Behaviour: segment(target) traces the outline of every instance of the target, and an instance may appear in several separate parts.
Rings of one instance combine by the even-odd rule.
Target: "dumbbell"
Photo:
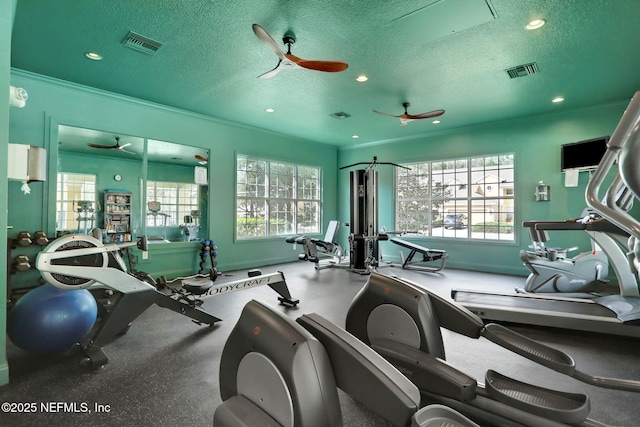
[[[41,231],[36,231],[33,236],[33,240],[36,244],[40,246],[44,246],[48,244],[49,240],[45,232]]]
[[[28,246],[32,244],[33,243],[31,235],[28,231],[20,231],[17,236],[15,240],[15,243],[20,246]]]
[[[18,255],[14,260],[13,264],[13,268],[14,272],[23,272],[28,271],[31,267],[30,261],[27,255]]]

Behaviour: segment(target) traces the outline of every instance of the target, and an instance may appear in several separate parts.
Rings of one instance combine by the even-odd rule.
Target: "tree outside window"
[[[320,185],[321,173],[319,168],[251,157],[244,155],[237,155],[236,188],[236,234],[239,239],[244,239],[283,235],[316,233],[320,232]]]
[[[494,240],[514,240],[515,187],[514,175],[514,154],[505,154],[439,161],[404,164],[411,169],[396,168],[396,230],[417,231],[425,235],[436,237],[463,238]]]

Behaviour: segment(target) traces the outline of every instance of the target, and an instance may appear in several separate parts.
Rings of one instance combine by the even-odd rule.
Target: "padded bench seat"
[[[410,249],[409,256],[405,259],[401,251],[401,257],[403,261],[402,268],[407,269],[412,269],[433,272],[441,271],[444,267],[448,256],[447,251],[435,249],[430,249],[414,243],[398,238],[391,238],[390,241],[400,246]],[[434,266],[424,265],[414,265],[417,263],[433,262],[434,261],[440,261],[440,263]],[[417,253],[422,254],[422,260],[412,260]]]

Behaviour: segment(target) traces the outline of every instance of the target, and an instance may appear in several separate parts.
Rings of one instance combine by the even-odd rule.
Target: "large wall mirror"
[[[69,233],[89,233],[94,227],[102,230],[103,241],[127,242],[139,235],[146,235],[151,243],[198,241],[208,235],[208,196],[207,173],[209,153],[205,149],[140,137],[63,125],[58,125],[58,151],[55,228],[58,235]]]

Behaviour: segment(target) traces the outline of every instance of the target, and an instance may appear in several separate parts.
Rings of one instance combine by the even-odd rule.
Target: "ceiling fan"
[[[401,122],[400,126],[406,126],[410,122],[414,120],[431,118],[440,116],[444,114],[445,110],[440,109],[416,115],[408,114],[407,109],[410,105],[410,102],[405,102],[401,105],[404,107],[404,114],[400,115],[393,115],[382,112],[375,110],[372,111],[376,113],[387,116],[398,118]]]
[[[136,153],[124,149],[126,147],[132,144],[131,143],[127,143],[123,145],[119,145],[120,139],[120,137],[115,137],[116,143],[116,144],[112,146],[89,143],[87,144],[89,147],[101,149],[108,149],[117,150],[131,154],[136,154]]]
[[[200,155],[196,154],[195,157],[196,160],[198,160],[199,164],[204,165],[208,163],[208,158],[204,157]]]
[[[338,72],[343,71],[348,68],[348,63],[337,61],[306,60],[291,54],[291,46],[296,41],[295,37],[291,32],[287,32],[283,37],[284,44],[287,45],[287,54],[283,51],[272,37],[264,28],[257,24],[253,24],[253,31],[259,39],[275,52],[279,59],[278,63],[275,68],[257,77],[260,78],[270,78],[274,76],[283,69],[289,69],[304,68],[318,71],[329,72]]]

